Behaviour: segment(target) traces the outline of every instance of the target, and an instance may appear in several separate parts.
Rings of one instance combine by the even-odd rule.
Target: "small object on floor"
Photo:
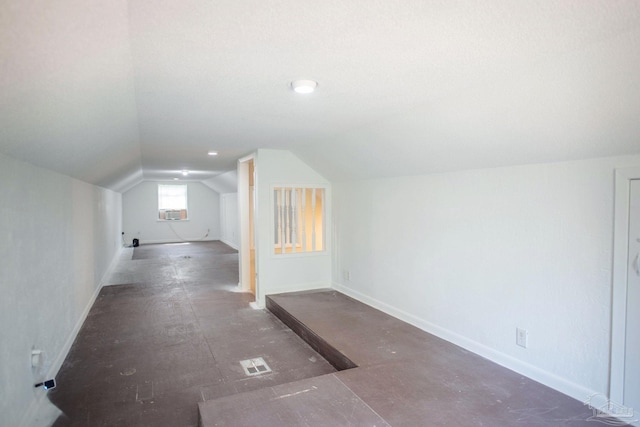
[[[56,387],[55,379],[51,379],[40,383],[35,384],[34,387],[37,388],[42,386],[45,390],[52,389]]]

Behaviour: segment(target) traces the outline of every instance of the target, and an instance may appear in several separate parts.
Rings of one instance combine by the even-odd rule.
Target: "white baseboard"
[[[73,329],[69,335],[63,347],[54,360],[49,371],[46,376],[48,378],[54,378],[57,374],[70,350],[72,345],[76,338],[83,324],[87,317],[89,312],[96,300],[99,293],[103,286],[101,282],[95,290],[90,300],[81,314]]]
[[[298,292],[312,290],[321,289],[325,289],[329,290],[333,287],[325,282],[312,282],[310,283],[298,284],[294,286],[278,287],[273,287],[264,292],[266,296],[267,294],[275,294],[293,292]]]
[[[33,397],[28,409],[23,418],[20,424],[20,427],[48,427],[52,425],[62,413],[62,412],[46,398],[46,392],[43,392]]]
[[[67,339],[63,347],[54,361],[47,375],[47,378],[53,378],[57,374],[63,363],[70,349],[87,317],[101,290],[105,284],[105,279],[110,276],[111,273],[116,266],[125,248],[119,248],[112,260],[109,266],[103,275],[91,298],[84,309]]]
[[[195,237],[191,238],[187,238],[186,240],[175,239],[177,238],[172,239],[168,239],[140,240],[140,245],[151,244],[177,243],[207,241],[216,241],[221,239],[218,237],[210,237],[203,239],[200,237]]]
[[[63,346],[56,356],[46,374],[45,378],[55,378],[62,366],[77,336],[100,292],[104,284],[104,279],[108,277],[117,264],[121,255],[125,248],[119,247],[106,271],[91,297],[66,340]],[[38,388],[20,424],[21,427],[48,426],[53,418],[53,422],[61,412],[46,397],[46,392]]]
[[[532,379],[569,396],[581,402],[585,402],[592,395],[601,393],[576,384],[554,374],[529,364],[446,329],[357,291],[335,282],[332,288],[359,301],[406,322],[436,336],[466,349],[506,368]]]
[[[236,250],[239,250],[239,245],[235,243],[233,243],[225,239],[221,239],[223,238],[219,239],[222,243],[224,243],[232,248]]]
[[[284,293],[293,292],[297,292],[320,289],[325,289],[330,290],[332,286],[325,282],[311,282],[307,283],[278,287],[273,287],[266,290],[260,290],[260,297],[256,301],[260,308],[264,308],[266,304],[265,303],[265,295]]]

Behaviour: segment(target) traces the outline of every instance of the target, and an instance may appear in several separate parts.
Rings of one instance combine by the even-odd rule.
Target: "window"
[[[168,185],[158,184],[158,202],[159,220],[187,220],[187,185]]]
[[[304,253],[324,251],[324,205],[325,189],[319,188],[279,187],[273,190],[274,210],[274,254]]]

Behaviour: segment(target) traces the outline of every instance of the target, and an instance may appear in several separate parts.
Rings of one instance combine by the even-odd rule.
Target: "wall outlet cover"
[[[519,328],[516,328],[516,344],[524,348],[527,348],[528,334],[527,330]]]

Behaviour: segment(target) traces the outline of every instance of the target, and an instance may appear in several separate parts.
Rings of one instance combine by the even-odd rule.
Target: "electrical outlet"
[[[516,328],[516,344],[524,348],[527,348],[528,334],[527,330],[519,328]]]
[[[351,275],[350,270],[344,270],[343,272],[343,276],[345,281],[350,281],[351,279]]]

